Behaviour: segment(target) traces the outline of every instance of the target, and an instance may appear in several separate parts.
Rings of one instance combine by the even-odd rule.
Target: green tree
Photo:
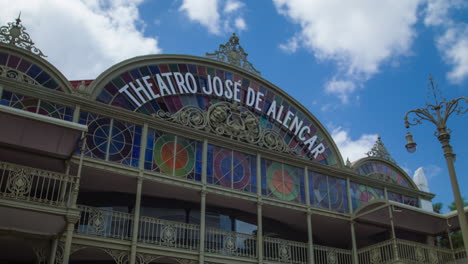
[[[461,231],[459,229],[458,231],[452,232],[451,233],[451,237],[454,249],[460,248],[464,246],[462,235]],[[455,202],[452,202],[448,207],[450,211],[456,211],[456,207]],[[465,207],[468,206],[468,201],[466,201],[466,197],[462,197],[463,206]]]
[[[440,214],[443,207],[443,203],[439,202],[438,203],[434,203],[433,206],[433,210],[435,213],[439,213]]]

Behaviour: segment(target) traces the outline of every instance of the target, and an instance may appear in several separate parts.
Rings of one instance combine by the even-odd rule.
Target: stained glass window
[[[207,176],[208,183],[210,183],[230,188],[240,190],[251,192],[256,192],[256,157],[254,156],[231,150],[210,145],[208,155],[213,157],[209,159],[208,167],[212,167],[212,173]]]
[[[201,180],[202,160],[202,143],[198,141],[187,139],[181,137],[163,133],[150,129],[148,130],[148,139],[145,157],[145,169],[177,177],[192,179],[199,181]]]
[[[419,203],[418,198],[416,198],[404,195],[391,192],[388,192],[387,194],[389,200],[417,207],[419,207]]]
[[[43,87],[55,90],[61,91],[63,90],[54,78],[44,69],[43,69],[24,58],[5,53],[0,53],[0,71],[6,71],[5,75],[9,78],[28,83],[32,83],[37,84]]]
[[[86,141],[86,149],[85,156],[111,161],[135,167],[138,167],[138,162],[140,153],[141,139],[141,134],[142,130],[141,126],[135,125],[131,123],[115,120],[95,114],[85,112],[81,112],[79,122],[88,126],[88,135]]]
[[[7,91],[4,91],[0,100],[0,104],[22,110],[43,115],[59,119],[68,121],[72,121],[73,111],[71,107],[64,106],[59,104],[49,102]]]
[[[81,112],[79,121],[80,123],[88,126],[88,134],[86,138],[86,143],[85,156],[105,160],[107,151],[108,142],[111,123],[111,119],[95,114],[85,112]]]
[[[347,195],[346,180],[325,175],[314,172],[309,171],[309,192],[311,204],[313,206],[332,210],[347,213],[349,209]]]
[[[369,161],[362,164],[356,168],[356,173],[363,175],[382,180],[388,182],[406,187],[410,187],[409,183],[402,174],[389,166],[383,163],[374,161]]]
[[[380,199],[384,198],[384,194],[382,189],[374,188],[369,186],[356,183],[352,182],[350,187],[353,210],[355,210],[371,201],[375,199]]]
[[[268,196],[277,198],[288,201],[293,201],[305,203],[304,182],[303,169],[266,159],[262,159],[261,164],[262,172],[261,170],[262,182],[262,194]]]

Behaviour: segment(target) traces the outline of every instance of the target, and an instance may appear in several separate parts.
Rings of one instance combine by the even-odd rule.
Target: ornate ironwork
[[[291,253],[289,245],[281,244],[280,245],[278,251],[279,256],[281,261],[285,262],[289,262],[289,261],[291,258]]]
[[[89,224],[91,228],[93,228],[94,233],[97,234],[101,234],[105,231],[106,225],[106,219],[101,211],[97,209],[95,209],[90,212],[89,220]]]
[[[237,250],[237,246],[236,239],[232,234],[230,234],[224,238],[223,246],[224,250],[225,250],[231,254],[235,252]]]
[[[381,136],[380,138],[379,136],[376,142],[370,151],[366,153],[367,156],[372,157],[376,157],[388,160],[389,161],[395,163],[395,160],[392,158],[381,140]]]
[[[0,77],[5,77],[22,82],[26,83],[40,86],[40,84],[36,81],[26,74],[6,66],[0,66]]]
[[[30,193],[32,186],[32,180],[33,176],[31,171],[29,169],[23,168],[19,168],[10,172],[10,177],[8,178],[7,187],[7,192],[8,192],[15,197],[22,197],[26,196]]]
[[[26,27],[21,24],[20,14],[15,21],[17,22],[10,22],[5,26],[0,27],[0,42],[3,43],[13,45],[20,48],[24,49],[36,55],[43,57],[48,57],[43,54],[41,50],[34,46],[34,42],[31,39],[29,35],[26,31]]]
[[[176,240],[176,232],[175,227],[171,224],[165,224],[161,229],[161,240],[163,244],[168,246],[172,246],[175,244]]]
[[[336,252],[332,250],[331,250],[327,252],[327,264],[337,264],[338,262],[338,256]]]
[[[212,105],[205,111],[195,106],[187,106],[181,109],[177,112],[173,114],[160,110],[152,116],[174,122],[189,127],[212,132],[219,135],[246,142],[250,144],[255,144],[270,150],[297,155],[296,151],[288,146],[281,135],[277,132],[271,129],[263,129],[257,117],[248,109],[237,104],[226,102],[219,102]]]
[[[229,63],[249,71],[258,75],[260,75],[260,72],[254,68],[252,64],[247,59],[248,54],[244,50],[239,43],[239,38],[234,32],[226,44],[219,45],[219,50],[212,53],[206,53],[206,56],[211,58],[217,60]]]
[[[379,248],[375,248],[370,251],[370,263],[373,264],[377,264],[382,262],[382,258],[381,253]]]
[[[101,249],[105,252],[112,257],[117,264],[124,264],[129,263],[129,255],[127,251],[118,250],[112,249]]]

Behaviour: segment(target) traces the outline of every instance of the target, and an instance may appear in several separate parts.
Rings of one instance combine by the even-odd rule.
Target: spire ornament
[[[20,20],[21,12],[15,22],[9,22],[7,26],[0,27],[0,43],[10,44],[23,49],[27,50],[32,53],[41,57],[47,57],[42,52],[42,51],[35,47],[33,42],[27,32],[25,32],[26,28],[21,24],[21,18]]]
[[[206,53],[206,56],[213,59],[229,63],[239,67],[256,74],[260,76],[260,71],[256,70],[253,66],[247,59],[248,54],[244,50],[239,43],[239,38],[234,32],[226,44],[219,45],[219,50],[212,53]]]
[[[370,151],[365,154],[369,157],[376,157],[384,159],[394,163],[396,163],[394,159],[392,158],[381,140],[381,137],[379,136],[376,142]]]

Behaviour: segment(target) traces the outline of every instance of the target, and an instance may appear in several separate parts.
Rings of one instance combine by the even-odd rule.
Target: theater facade
[[[0,263],[324,263],[464,263],[467,254],[461,249],[454,248],[448,234],[460,228],[454,213],[442,215],[432,212],[430,202],[434,195],[420,190],[410,177],[393,160],[380,139],[364,158],[354,162],[344,161],[328,131],[307,109],[278,87],[262,78],[259,71],[248,61],[236,35],[214,52],[203,57],[183,55],[147,55],[126,60],[111,67],[91,80],[69,81],[34,45],[19,18],[0,30]],[[451,242],[443,247],[440,242],[444,239]]]

